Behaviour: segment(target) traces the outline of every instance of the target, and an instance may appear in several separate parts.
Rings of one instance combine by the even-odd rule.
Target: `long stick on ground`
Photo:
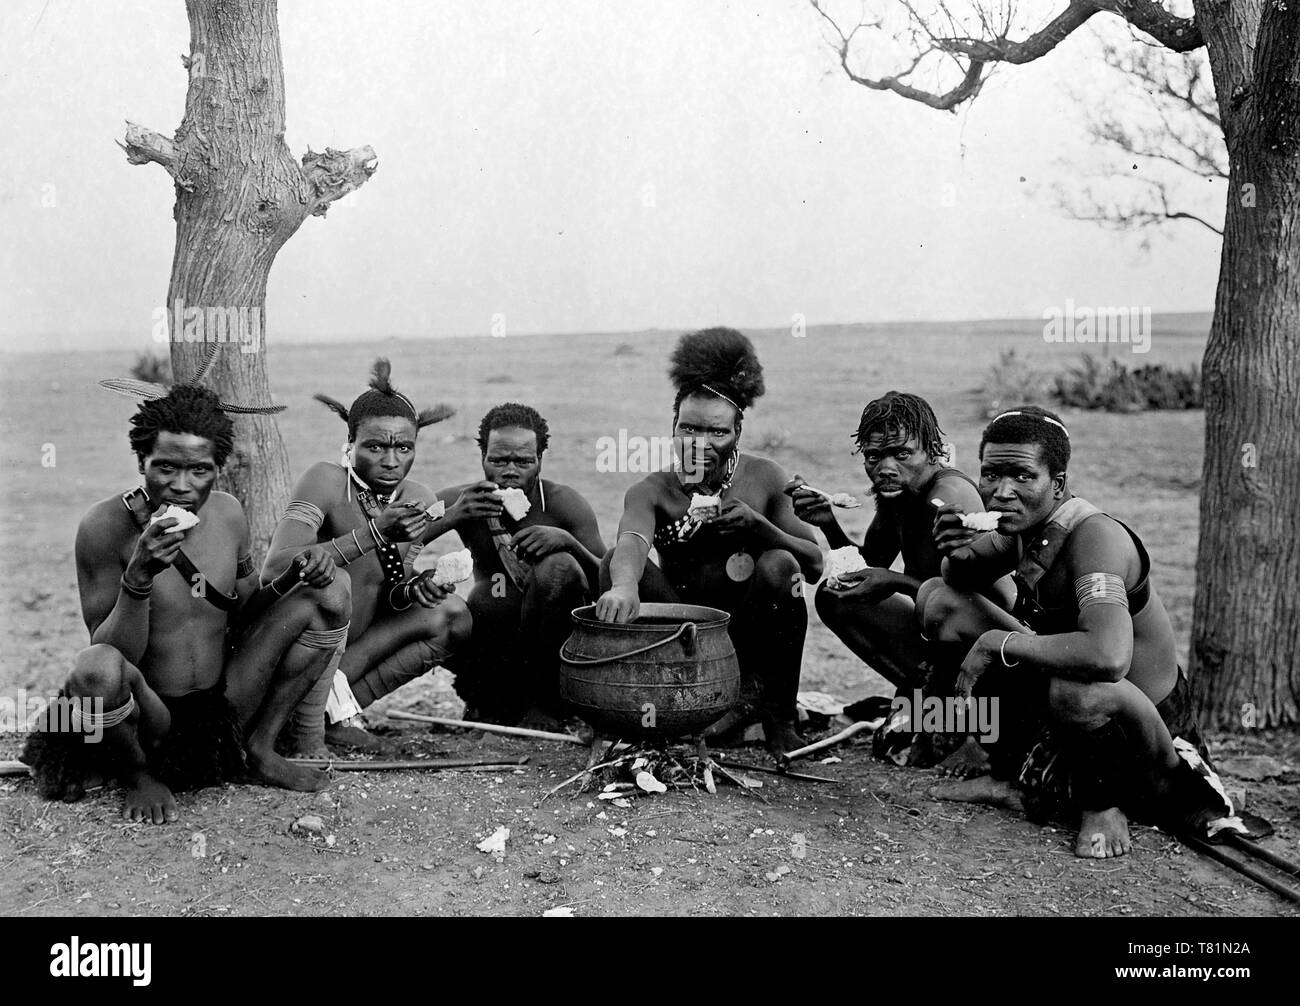
[[[1248,864],[1228,855],[1218,848],[1197,838],[1190,836],[1177,836],[1178,840],[1204,855],[1208,856],[1227,866],[1293,903],[1300,904],[1300,892],[1289,887],[1264,874]]]
[[[798,749],[779,755],[778,762],[781,767],[787,765],[792,761],[823,749],[834,746],[862,731],[871,730],[880,724],[876,721],[860,721],[852,724],[842,731],[822,740]]]
[[[464,769],[487,770],[513,769],[527,763],[529,759],[525,756],[515,760],[492,759],[480,760],[436,759],[412,760],[372,760],[290,759],[293,763],[306,766],[325,768],[336,771],[382,771],[415,770],[431,771]]]
[[[576,735],[535,730],[517,727],[425,715],[396,710],[386,713],[390,718],[478,730],[506,735],[586,745],[589,743]]]
[[[20,761],[0,761],[0,777],[11,776],[28,775],[30,770],[28,766]]]

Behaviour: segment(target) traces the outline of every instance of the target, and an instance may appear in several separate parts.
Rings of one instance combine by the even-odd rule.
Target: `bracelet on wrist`
[[[125,574],[123,574],[120,581],[122,590],[130,597],[137,600],[147,600],[151,595],[153,585],[151,580],[148,588],[139,588],[132,585],[125,579]]]
[[[1002,642],[999,648],[999,653],[1001,661],[1004,667],[1011,668],[1020,665],[1020,660],[1009,664],[1005,652],[1005,646],[1012,636],[1020,633],[1014,630],[1007,633]]]
[[[394,611],[404,611],[410,608],[414,602],[411,595],[411,585],[409,582],[400,584],[390,590],[388,601],[390,608]],[[395,595],[400,595],[404,598],[406,603],[399,606],[395,599]]]

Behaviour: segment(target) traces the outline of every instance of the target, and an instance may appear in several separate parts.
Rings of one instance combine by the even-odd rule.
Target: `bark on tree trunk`
[[[1192,682],[1203,723],[1211,728],[1240,729],[1300,722],[1300,536],[1295,528],[1300,508],[1300,238],[1300,9],[1253,2],[1227,4],[1198,1],[1197,17],[1209,49],[1231,163],[1228,204],[1214,318],[1204,361],[1206,428],[1191,656]]]
[[[299,166],[284,142],[285,102],[276,0],[186,0],[192,40],[190,55],[182,61],[190,72],[185,115],[172,140],[129,123],[124,147],[131,163],[159,162],[176,180],[176,244],[166,303],[171,319],[171,362],[178,383],[196,373],[208,342],[223,343],[205,382],[227,403],[271,405],[266,368],[265,286],[275,255],[308,215],[323,215],[331,202],[363,184],[376,169],[371,148],[306,154]],[[241,500],[249,518],[254,555],[260,561],[289,490],[288,458],[277,427],[270,415],[235,415],[236,447],[217,485]]]

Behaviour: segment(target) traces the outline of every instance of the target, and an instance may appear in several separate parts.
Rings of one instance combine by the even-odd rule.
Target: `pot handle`
[[[593,658],[575,658],[566,653],[567,640],[560,648],[559,655],[561,661],[573,666],[592,667],[611,663],[648,652],[664,645],[680,637],[683,641],[683,647],[689,657],[695,656],[696,626],[694,622],[684,622],[671,634],[653,642],[625,653]]]

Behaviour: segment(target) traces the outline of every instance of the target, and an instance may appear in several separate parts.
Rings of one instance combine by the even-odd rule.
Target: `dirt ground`
[[[722,783],[716,796],[690,789],[634,798],[627,809],[570,788],[542,802],[544,792],[583,767],[583,747],[445,731],[375,715],[382,734],[400,757],[529,759],[515,770],[483,772],[335,772],[327,791],[309,796],[253,786],[229,786],[181,796],[181,821],[163,827],[121,821],[121,791],[102,791],[75,805],[41,801],[28,780],[0,781],[0,910],[12,915],[539,915],[563,907],[578,915],[1014,915],[1183,916],[1300,915],[1282,900],[1150,828],[1136,828],[1134,854],[1118,860],[1086,861],[1074,857],[1069,829],[1035,826],[1008,811],[934,801],[925,792],[938,778],[933,771],[899,768],[871,759],[868,743],[856,739],[838,750],[839,764],[800,764],[800,770],[836,780],[820,784],[746,771],[763,786],[747,793]],[[1258,737],[1216,746],[1228,769],[1282,771],[1264,783],[1224,773],[1230,788],[1245,787],[1249,807],[1278,825],[1269,847],[1294,857],[1300,837],[1300,741]],[[403,695],[400,708],[446,716],[459,708],[441,671],[419,697]],[[485,854],[476,845],[503,825],[510,830],[503,857]],[[760,747],[723,752],[739,762],[770,764]],[[307,814],[321,818],[319,834],[294,825]]]
[[[1009,812],[933,801],[925,795],[936,775],[874,762],[862,740],[838,751],[843,762],[804,769],[836,779],[831,785],[758,775],[766,801],[724,785],[715,797],[686,790],[639,798],[626,809],[563,793],[537,806],[542,793],[583,766],[583,747],[441,733],[390,720],[394,747],[412,757],[524,757],[528,764],[507,772],[337,773],[324,794],[308,796],[244,785],[181,796],[182,821],[163,828],[120,821],[121,792],[104,792],[73,805],[46,804],[26,780],[0,778],[0,912],[8,915],[523,914],[568,906],[577,915],[647,914],[1296,915],[1296,908],[1150,829],[1137,829],[1135,854],[1113,862],[1075,859],[1069,830],[1035,827]],[[293,470],[337,454],[342,433],[309,398],[314,390],[342,394],[362,381],[376,352],[391,354],[402,388],[424,401],[451,400],[461,411],[437,437],[422,440],[414,477],[440,487],[475,477],[474,429],[485,408],[507,399],[534,403],[552,423],[546,476],[577,486],[589,497],[611,541],[624,491],[639,475],[594,470],[596,438],[619,432],[660,433],[671,398],[663,367],[674,333],[429,341],[271,349],[270,371]],[[86,353],[57,358],[7,356],[0,378],[0,466],[13,475],[1,484],[0,695],[54,693],[86,636],[78,612],[72,544],[77,521],[90,504],[137,481],[125,435],[131,404],[94,388],[96,379],[127,373],[132,354]],[[746,445],[820,485],[859,491],[863,476],[848,436],[865,400],[894,386],[929,396],[969,471],[989,401],[976,390],[983,369],[1008,347],[1053,372],[1064,364],[1035,323],[976,323],[968,325],[826,327],[795,340],[784,332],[755,333],[770,391],[746,422]],[[1074,489],[1139,529],[1153,556],[1153,579],[1170,612],[1184,658],[1190,622],[1203,416],[1188,412],[1135,415],[1068,414],[1077,453],[1071,468]],[[1226,780],[1279,829],[1270,847],[1300,859],[1300,739],[1257,732],[1215,745]],[[849,701],[886,690],[812,614],[802,684]],[[1187,365],[1204,349],[1205,318],[1159,319],[1149,361]],[[440,671],[376,705],[375,723],[396,707],[453,716],[461,709]],[[604,406],[571,392],[574,373],[601,372]],[[500,861],[475,847],[501,825],[512,832]],[[22,737],[0,734],[0,760],[16,758]],[[321,834],[291,828],[304,814],[321,817]],[[870,510],[864,507],[845,530],[860,536]],[[758,747],[732,756],[766,764]]]

